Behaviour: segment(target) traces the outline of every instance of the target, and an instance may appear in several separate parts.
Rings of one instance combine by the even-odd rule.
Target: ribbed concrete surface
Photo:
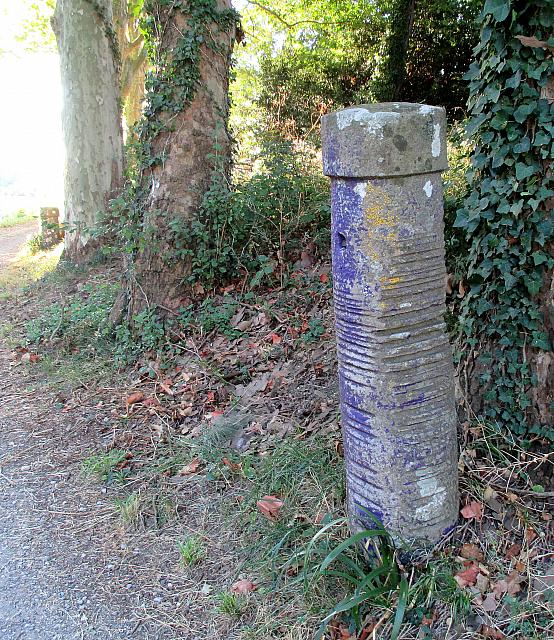
[[[367,520],[360,506],[375,514],[396,539],[412,543],[434,543],[456,522],[458,510],[457,483],[456,416],[454,402],[452,354],[443,322],[445,269],[442,212],[444,199],[439,171],[415,175],[370,179],[335,176],[332,181],[334,290],[341,399],[350,512],[354,528],[359,528],[358,519]],[[424,120],[421,127],[413,132],[412,146],[432,154],[433,130]],[[341,158],[347,157],[340,130],[327,131],[327,138],[342,147]],[[352,120],[351,127],[361,127],[367,135],[363,117]],[[356,172],[363,171],[358,148]],[[349,132],[348,145],[356,138],[353,132]],[[325,126],[336,127],[338,117]],[[365,170],[372,170],[373,155]],[[418,110],[423,117],[430,112]],[[391,129],[390,138],[398,135]]]

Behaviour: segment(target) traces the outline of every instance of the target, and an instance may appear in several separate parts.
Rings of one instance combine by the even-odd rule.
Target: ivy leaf
[[[463,79],[466,80],[470,81],[476,79],[480,74],[480,69],[478,64],[474,62],[470,65],[470,66],[468,71],[463,75]]]
[[[488,114],[481,113],[474,118],[472,118],[466,127],[466,133],[469,138],[474,135],[482,124],[488,119]]]
[[[529,138],[525,137],[521,140],[521,142],[517,144],[513,147],[514,154],[515,153],[523,153],[529,151],[531,144]]]
[[[532,255],[534,262],[535,265],[539,265],[548,262],[549,256],[543,252],[539,251],[535,251]]]
[[[510,12],[510,0],[486,0],[485,5],[483,12],[484,15],[491,14],[496,21],[501,22],[505,20],[508,16]]]
[[[519,70],[510,78],[505,82],[505,87],[508,88],[515,89],[520,85],[521,81],[521,77],[522,75],[521,70],[517,69]]]
[[[535,167],[531,165],[525,165],[524,163],[518,162],[516,165],[516,177],[518,181],[524,180],[529,177],[535,173]]]
[[[531,277],[526,280],[526,286],[528,290],[531,295],[537,295],[541,289],[542,283],[542,278],[535,276],[536,277]]]
[[[526,103],[519,106],[514,112],[514,118],[517,122],[522,123],[536,110],[536,104],[532,103]]]

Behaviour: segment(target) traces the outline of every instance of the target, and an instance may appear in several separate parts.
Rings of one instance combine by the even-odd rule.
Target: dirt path
[[[70,415],[55,410],[56,396],[45,380],[35,374],[32,367],[14,358],[10,350],[0,341],[0,531],[0,640],[143,640],[180,637],[166,634],[158,625],[151,625],[136,612],[148,606],[148,595],[138,585],[134,561],[139,555],[138,550],[131,550],[124,536],[114,534],[114,501],[99,485],[84,482],[80,473],[82,457],[100,445],[90,433],[92,424],[100,417],[88,406]],[[0,270],[8,266],[25,243],[38,230],[35,222],[0,230]],[[4,318],[7,310],[0,309],[0,318]],[[17,301],[25,304],[24,296]]]
[[[8,228],[0,228],[0,270],[14,260],[17,254],[25,243],[35,234],[38,232],[38,225],[36,221],[32,221],[24,224]]]

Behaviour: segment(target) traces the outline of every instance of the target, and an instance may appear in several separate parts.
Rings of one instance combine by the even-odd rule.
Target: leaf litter
[[[223,500],[209,480],[211,465],[202,454],[165,469],[153,470],[152,463],[179,438],[211,442],[215,451],[233,450],[238,457],[218,455],[219,465],[228,470],[226,502],[245,509],[244,494],[234,489],[248,478],[240,460],[244,456],[269,457],[280,442],[325,436],[333,440],[336,451],[342,451],[338,421],[336,370],[328,277],[315,269],[311,293],[307,296],[305,276],[299,275],[299,287],[263,294],[237,311],[230,324],[235,334],[192,332],[181,338],[183,349],[167,362],[154,353],[147,354],[118,384],[105,388],[74,386],[60,410],[68,421],[94,408],[94,439],[104,451],[119,449],[134,453],[123,461],[119,471],[128,470],[139,492],[140,513],[138,530],[120,529],[117,538],[126,544],[150,546],[149,569],[161,579],[161,568],[174,553],[168,541],[183,524],[220,543],[210,547],[214,559],[227,557],[225,572],[197,569],[201,574],[190,578],[167,571],[172,581],[187,593],[194,587],[204,608],[211,593],[226,588],[235,594],[248,589],[257,600],[252,601],[253,610],[241,623],[211,622],[225,638],[272,606],[260,590],[258,577],[238,579],[241,542],[218,521],[216,505]],[[500,460],[490,455],[492,437],[486,425],[464,424],[460,460],[462,504],[460,526],[422,562],[430,564],[441,554],[449,554],[456,564],[451,576],[472,601],[474,613],[464,627],[453,623],[437,601],[424,618],[442,638],[515,637],[509,629],[530,620],[540,629],[552,630],[551,604],[544,589],[536,589],[552,560],[552,509],[547,491],[533,492],[530,471],[543,465],[552,468],[552,455],[525,451],[513,444]],[[202,638],[203,616],[195,626],[188,615],[184,619],[173,606],[160,606],[146,605],[139,619]],[[265,494],[255,503],[256,512],[271,524],[280,522],[285,501],[277,494]],[[361,636],[386,639],[391,622],[378,616],[363,629]],[[292,622],[289,631],[272,637],[309,638],[309,628]],[[420,624],[406,623],[400,638],[420,638]],[[342,622],[329,628],[332,638],[354,637]],[[167,492],[176,502],[165,517],[160,498]],[[318,508],[310,520],[316,523],[324,521],[325,508]],[[238,554],[227,552],[232,538]]]

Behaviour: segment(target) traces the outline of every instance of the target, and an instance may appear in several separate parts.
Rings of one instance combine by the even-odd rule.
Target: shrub
[[[178,259],[192,259],[191,282],[199,282],[210,288],[245,275],[252,286],[257,286],[264,280],[283,275],[300,258],[302,251],[309,247],[311,251],[327,252],[329,244],[330,206],[328,185],[309,150],[295,151],[291,143],[278,138],[269,138],[264,141],[260,151],[254,160],[254,172],[230,190],[221,173],[215,173],[211,187],[206,194],[199,217],[189,225],[184,226],[181,217],[170,222]]]

